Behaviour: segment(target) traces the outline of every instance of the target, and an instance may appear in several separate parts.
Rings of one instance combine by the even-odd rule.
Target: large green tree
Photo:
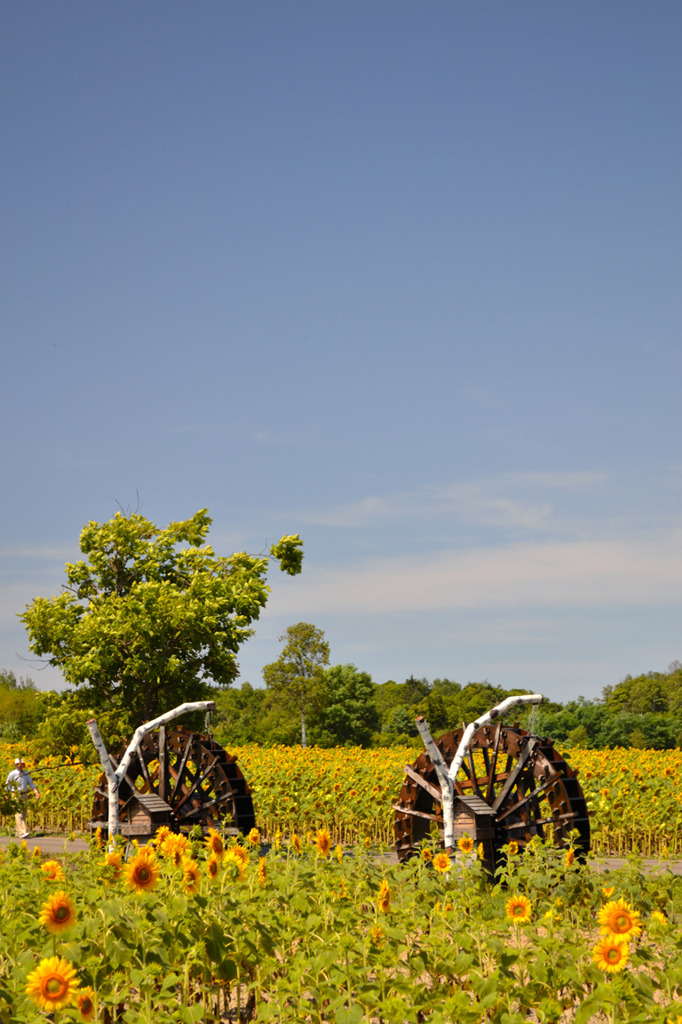
[[[301,743],[304,748],[307,744],[307,715],[310,709],[321,703],[323,696],[323,669],[329,662],[329,645],[324,638],[324,631],[309,623],[302,622],[287,628],[284,634],[279,638],[284,644],[280,657],[274,662],[263,667],[263,676],[267,687],[281,704],[295,704],[301,716]]]
[[[358,670],[355,665],[350,664],[336,665],[325,670],[322,676],[322,700],[319,714],[314,716],[311,729],[311,735],[314,742],[321,746],[369,746],[373,735],[379,729],[380,718],[376,702],[376,688],[369,673]]]
[[[269,557],[239,553],[220,557],[205,543],[212,520],[204,508],[188,520],[160,528],[138,514],[118,513],[106,523],[90,522],[81,531],[80,549],[85,559],[65,565],[67,581],[59,595],[49,598],[37,597],[20,617],[28,630],[31,651],[60,669],[68,682],[87,689],[88,703],[93,710],[110,710],[133,727],[184,701],[204,699],[211,683],[223,686],[230,684],[238,673],[237,654],[240,646],[253,632],[251,625],[265,605],[270,591],[266,579]],[[297,535],[285,537],[270,551],[284,572],[300,573],[302,558],[301,540]]]

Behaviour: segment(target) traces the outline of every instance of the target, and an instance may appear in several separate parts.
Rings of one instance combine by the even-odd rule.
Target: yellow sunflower
[[[75,970],[69,962],[55,955],[51,958],[43,959],[35,970],[28,975],[25,992],[34,1002],[41,1009],[51,1013],[61,1009],[73,1003],[78,988],[78,983]]]
[[[668,920],[663,912],[658,910],[654,910],[651,914],[651,923],[663,927],[668,927]]]
[[[174,833],[168,833],[159,846],[159,852],[176,867],[180,867],[183,859],[187,856],[189,848],[189,841],[185,835]]]
[[[68,893],[64,891],[57,891],[43,904],[39,917],[39,922],[45,926],[48,931],[54,934],[59,934],[73,925],[76,920],[75,907]]]
[[[317,830],[316,836],[314,844],[318,856],[326,858],[329,854],[331,849],[331,837],[329,831],[325,828]]]
[[[183,858],[181,865],[183,876],[183,885],[186,892],[192,894],[197,893],[201,880],[201,874],[199,866],[195,860],[188,858]]]
[[[213,881],[218,876],[220,869],[220,859],[215,854],[211,854],[206,861],[206,872]]]
[[[616,973],[622,971],[628,962],[630,950],[628,942],[624,937],[613,934],[608,934],[600,940],[594,948],[592,956],[594,963],[602,970],[609,973]]]
[[[433,855],[432,850],[428,847],[424,847],[421,852],[421,858],[424,863],[430,863],[433,859]]]
[[[464,854],[472,854],[475,844],[473,838],[466,834],[461,836],[457,844],[460,851]]]
[[[574,849],[570,848],[565,852],[565,864],[566,868],[570,868],[573,865],[575,857],[575,853]]]
[[[152,890],[156,886],[160,873],[160,869],[153,851],[145,850],[140,850],[124,868],[125,880],[129,886],[139,892]]]
[[[221,857],[225,851],[225,847],[223,839],[219,832],[214,829],[209,829],[205,842],[208,855],[214,855],[217,857]]]
[[[450,870],[452,862],[448,854],[443,851],[436,854],[433,858],[433,867],[438,874],[443,874]]]
[[[603,895],[608,899],[614,894],[615,890],[615,886],[608,887],[604,886],[602,890]]]
[[[380,884],[378,896],[379,898],[379,909],[385,913],[389,911],[390,907],[391,891],[388,882],[384,879]]]
[[[335,850],[335,855],[338,862],[340,865],[343,861],[343,849],[341,845],[337,843]]]
[[[33,849],[32,854],[33,859],[40,860],[42,853],[40,846],[36,844]]]
[[[237,844],[228,851],[233,854],[236,861],[246,867],[249,861],[249,852],[243,847]]]
[[[508,855],[513,856],[517,855],[519,851],[519,843],[515,840],[511,840],[508,845]]]
[[[242,882],[246,876],[246,860],[239,856],[237,851],[242,848],[236,847],[227,850],[223,860],[224,867],[228,870],[232,869],[234,878],[234,873],[236,870],[236,877]]]
[[[106,853],[103,863],[106,868],[110,869],[111,878],[114,880],[118,879],[121,875],[123,864],[122,854],[118,851],[111,851]]]
[[[260,833],[258,829],[254,827],[250,831],[247,836],[247,841],[253,846],[260,845]]]
[[[93,1021],[95,1018],[95,1002],[93,988],[88,988],[81,990],[77,993],[77,1005],[80,1019],[84,1021]]]
[[[506,916],[517,925],[524,925],[530,923],[532,906],[529,898],[522,894],[516,894],[509,898],[505,906]]]
[[[300,838],[296,833],[292,833],[290,839],[290,844],[296,854],[301,854],[302,850],[302,846]]]
[[[640,916],[638,912],[632,909],[627,902],[622,898],[616,901],[610,901],[598,912],[598,922],[600,926],[600,930],[603,934],[608,933],[625,937],[636,936],[641,932]]]
[[[41,869],[46,878],[50,881],[62,881],[64,878],[64,874],[62,866],[57,860],[46,860],[41,865]]]
[[[265,884],[267,876],[266,859],[267,857],[263,856],[259,858],[258,877],[259,885],[263,886]]]
[[[384,939],[384,935],[383,931],[380,926],[373,926],[370,930],[370,940],[373,945],[377,946],[381,945]]]
[[[167,825],[162,825],[157,830],[152,840],[152,842],[157,848],[161,846],[165,840],[171,833],[171,829]]]

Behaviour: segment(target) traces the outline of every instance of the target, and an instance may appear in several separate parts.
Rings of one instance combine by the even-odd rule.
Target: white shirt
[[[29,789],[36,789],[35,785],[30,775],[27,770],[14,768],[8,775],[5,783],[6,787],[14,790],[18,789],[20,794],[23,795],[27,793]]]

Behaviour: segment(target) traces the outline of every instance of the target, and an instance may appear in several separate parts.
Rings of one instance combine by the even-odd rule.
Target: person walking
[[[23,758],[19,757],[14,760],[14,769],[9,772],[5,784],[6,788],[18,794],[20,801],[20,808],[15,815],[16,834],[19,838],[24,839],[30,837],[26,816],[26,811],[29,791],[32,790],[36,798],[39,798],[39,792],[26,768]]]

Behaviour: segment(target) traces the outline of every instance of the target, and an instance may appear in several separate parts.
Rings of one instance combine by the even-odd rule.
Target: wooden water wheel
[[[180,727],[169,731],[163,727],[145,735],[121,782],[119,792],[119,810],[121,833],[127,836],[149,836],[163,823],[175,831],[186,831],[196,825],[204,829],[212,827],[234,832],[246,833],[255,826],[255,815],[249,788],[234,755],[230,755],[211,737],[191,732]],[[102,773],[95,790],[91,828],[108,828],[108,793],[106,777]],[[124,752],[120,751],[117,757],[110,756],[113,767],[117,768]]]
[[[590,828],[586,802],[575,772],[555,750],[551,742],[518,728],[497,723],[484,726],[473,733],[469,749],[455,783],[455,838],[467,834],[483,846],[483,859],[487,872],[493,876],[503,846],[515,840],[520,849],[535,836],[551,837],[557,846],[568,846],[570,832],[576,829],[578,836],[575,845],[580,855],[587,855],[590,842]],[[423,752],[412,765],[406,766],[406,775],[398,801],[394,806],[396,846],[399,859],[404,861],[417,852],[422,841],[435,834],[443,843],[443,819],[438,775],[427,752]],[[436,743],[446,764],[450,766],[459,746],[464,729],[444,734]]]

